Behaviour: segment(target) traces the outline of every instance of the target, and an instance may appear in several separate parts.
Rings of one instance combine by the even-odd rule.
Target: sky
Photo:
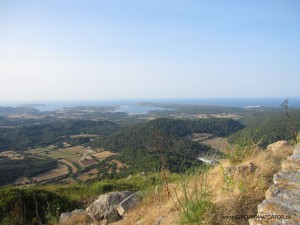
[[[249,1],[231,0],[111,0],[0,0],[0,101],[115,99],[191,98],[300,97],[300,0],[253,0]]]

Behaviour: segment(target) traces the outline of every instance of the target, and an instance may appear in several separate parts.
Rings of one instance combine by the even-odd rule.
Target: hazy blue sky
[[[235,0],[212,1],[188,0],[106,0],[0,0],[0,101],[21,100],[66,99],[155,98],[260,97],[300,97],[300,0],[256,0],[247,1]]]

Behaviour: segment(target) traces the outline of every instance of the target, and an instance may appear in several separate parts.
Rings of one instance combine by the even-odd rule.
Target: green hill
[[[162,168],[166,168],[173,172],[178,172],[187,169],[195,163],[197,156],[207,154],[211,149],[210,147],[199,143],[193,142],[187,139],[186,135],[193,133],[211,133],[218,136],[225,136],[235,132],[243,128],[243,125],[237,121],[228,119],[210,119],[188,120],[182,120],[162,118],[121,130],[121,131],[111,135],[97,139],[91,144],[95,147],[99,147],[120,153],[118,159],[127,165],[133,170],[152,171],[157,171]]]

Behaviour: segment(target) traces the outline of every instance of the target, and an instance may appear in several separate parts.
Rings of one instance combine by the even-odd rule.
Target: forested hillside
[[[27,177],[31,177],[36,175],[50,170],[55,168],[57,165],[57,161],[54,160],[49,158],[38,158],[34,156],[25,156],[24,158],[16,159],[11,159],[7,157],[0,157],[0,185],[2,185],[8,183],[13,182],[19,177],[23,176]]]
[[[211,119],[189,120],[182,120],[162,118],[162,119],[153,120],[145,124],[141,124],[124,129],[118,133],[97,139],[91,144],[95,147],[101,147],[116,152],[120,153],[118,158],[124,163],[134,169],[158,171],[162,168],[167,168],[173,172],[178,172],[187,168],[188,168],[194,164],[198,155],[203,155],[207,154],[211,148],[205,145],[191,141],[186,138],[186,135],[193,133],[211,133],[220,136],[225,136],[230,134],[243,128],[242,124],[234,120],[224,119]]]
[[[85,133],[89,134],[106,135],[110,134],[119,130],[121,126],[109,121],[100,121],[78,120],[68,120],[64,121],[60,121],[30,125],[8,128],[0,128],[0,151],[9,149],[12,150],[24,150],[28,147],[40,146],[44,146],[64,141],[68,139],[70,135]]]
[[[287,117],[285,112],[281,110],[270,110],[266,111],[253,111],[249,113],[243,117],[243,123],[246,124],[246,128],[239,131],[229,136],[229,142],[244,145],[251,144],[249,143],[257,144],[261,147],[265,148],[269,144],[273,143],[279,140],[292,140],[291,128]],[[290,123],[294,128],[296,132],[300,130],[300,110],[295,109],[290,111]]]

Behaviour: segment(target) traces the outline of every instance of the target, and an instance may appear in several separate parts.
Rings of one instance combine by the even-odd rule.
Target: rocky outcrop
[[[249,222],[250,225],[281,225],[279,224],[300,225],[300,143],[295,148],[292,156],[288,157],[287,160],[282,163],[282,170],[276,174],[275,174],[273,179],[274,183],[266,192],[266,199],[262,203],[258,205],[258,216],[254,219],[250,219]],[[277,143],[269,148],[276,151],[277,145],[280,146],[285,145],[285,143]]]
[[[102,195],[100,195],[96,201],[86,209],[86,211],[94,220],[99,221],[106,221],[106,223],[111,223],[120,220],[125,213],[137,206],[140,202],[140,198],[136,193],[128,191],[123,191],[125,192],[113,192]]]
[[[119,220],[130,210],[138,206],[141,202],[141,198],[139,194],[135,192],[127,191],[121,192],[113,192],[101,195],[85,210],[75,210],[71,212],[66,212],[62,213],[59,219],[59,225],[81,225],[83,224],[88,225],[103,225],[115,222]]]
[[[71,212],[65,212],[60,215],[59,222],[60,225],[93,224],[107,224],[115,222],[119,220],[130,210],[138,206],[141,202],[141,198],[139,193],[135,192],[127,191],[121,192],[112,192],[105,194],[99,196],[90,206],[85,209],[87,210],[79,209],[75,210]]]

